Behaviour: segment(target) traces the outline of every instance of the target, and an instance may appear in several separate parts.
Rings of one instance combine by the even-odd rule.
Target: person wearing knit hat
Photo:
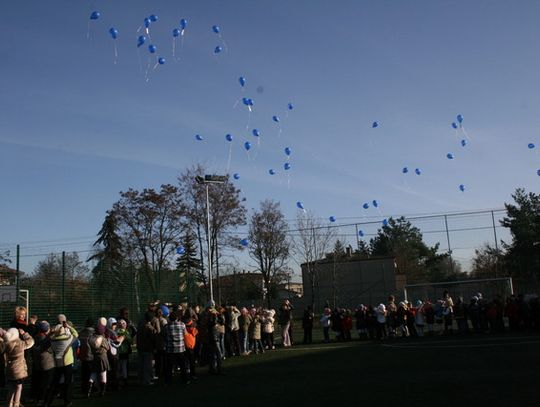
[[[46,321],[41,321],[36,323],[37,334],[34,337],[35,344],[32,348],[32,358],[33,356],[31,383],[31,389],[32,397],[38,405],[45,402],[47,396],[53,383],[55,363],[51,348],[51,342],[49,337],[50,329],[50,324]]]
[[[110,367],[107,355],[110,348],[109,343],[105,336],[106,332],[106,326],[100,322],[105,318],[100,318],[99,322],[96,326],[95,331],[88,339],[89,347],[92,353],[93,357],[91,368],[91,373],[88,385],[87,397],[90,397],[94,384],[98,385],[98,379],[99,381],[99,388],[102,396],[105,393],[107,380],[107,371]]]
[[[4,351],[6,362],[6,378],[10,386],[7,396],[9,406],[20,406],[20,400],[23,388],[22,387],[23,382],[28,376],[27,364],[24,355],[24,350],[31,348],[34,344],[34,340],[28,333],[21,329],[11,328],[3,334],[4,347]]]

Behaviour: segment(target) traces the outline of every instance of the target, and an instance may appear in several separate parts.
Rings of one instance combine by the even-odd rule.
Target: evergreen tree
[[[201,263],[199,258],[195,241],[196,239],[194,235],[188,232],[184,237],[182,242],[183,252],[177,260],[176,265],[176,269],[179,274],[179,284],[180,298],[181,302],[193,303],[198,302],[198,287],[201,280],[201,275],[203,271]]]

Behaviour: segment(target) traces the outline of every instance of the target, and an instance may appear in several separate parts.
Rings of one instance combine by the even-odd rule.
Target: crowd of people
[[[165,384],[171,384],[173,374],[179,374],[182,382],[188,384],[197,379],[197,370],[207,365],[209,374],[223,375],[222,361],[229,357],[256,354],[275,349],[274,331],[279,322],[281,328],[282,346],[292,346],[292,306],[288,300],[283,302],[277,316],[275,310],[252,306],[239,308],[233,303],[217,307],[212,300],[206,307],[151,303],[138,323],[131,321],[128,308],[122,308],[117,317],[88,318],[79,330],[61,313],[54,322],[39,320],[35,314],[27,318],[27,309],[20,306],[15,309],[15,317],[8,330],[0,329],[0,352],[5,363],[4,369],[0,369],[0,382],[8,387],[8,406],[20,407],[23,384],[30,376],[30,392],[28,399],[38,406],[50,406],[57,397],[62,398],[65,406],[72,406],[75,367],[80,368],[80,385],[83,396],[104,395],[108,390],[115,391],[127,386],[130,369],[131,354],[136,350],[138,381],[140,385],[149,386],[161,381]]]
[[[527,298],[521,295],[517,296],[513,295],[505,299],[497,298],[488,301],[479,292],[467,302],[461,297],[454,301],[446,290],[441,299],[434,301],[417,300],[414,305],[407,301],[397,302],[395,296],[390,296],[386,304],[382,303],[377,306],[360,304],[354,311],[337,307],[332,310],[327,303],[320,320],[326,342],[330,341],[330,330],[334,331],[336,339],[340,341],[351,340],[351,332],[354,324],[360,339],[382,340],[386,338],[431,336],[439,333],[443,334],[498,333],[508,330],[513,331],[540,329],[540,302],[537,297]]]
[[[278,310],[252,306],[238,308],[234,302],[218,306],[211,300],[206,307],[151,303],[138,323],[131,321],[128,308],[122,308],[117,317],[93,319],[89,318],[79,330],[61,313],[54,322],[40,320],[34,314],[27,319],[27,310],[20,306],[15,309],[15,317],[8,330],[0,329],[0,352],[5,363],[5,369],[0,369],[0,381],[8,386],[8,402],[10,407],[19,407],[24,381],[30,377],[30,399],[38,406],[49,406],[58,397],[62,398],[66,407],[72,405],[75,367],[80,368],[80,389],[85,397],[102,396],[109,390],[116,391],[126,386],[135,357],[130,355],[136,350],[138,384],[149,387],[159,381],[169,385],[175,373],[185,385],[197,379],[197,370],[207,365],[209,374],[223,375],[223,360],[233,357],[253,355],[276,349],[275,330],[279,327],[279,346],[290,347],[293,343],[293,305],[285,299]],[[446,291],[441,299],[433,302],[419,300],[413,305],[406,301],[397,302],[394,296],[390,296],[386,304],[375,306],[359,305],[354,311],[339,307],[333,309],[326,303],[320,319],[325,343],[331,341],[330,332],[334,332],[336,341],[352,340],[354,326],[360,339],[377,340],[398,337],[422,337],[427,335],[480,332],[501,332],[507,329],[514,331],[540,328],[540,303],[536,297],[528,300],[521,296],[512,296],[503,301],[499,298],[487,302],[479,292],[466,304],[461,297],[455,302]],[[312,344],[315,314],[309,305],[302,314],[303,344]]]

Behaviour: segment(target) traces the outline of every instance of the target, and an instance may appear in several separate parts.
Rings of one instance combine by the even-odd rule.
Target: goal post
[[[447,290],[454,301],[461,296],[467,303],[476,293],[481,293],[483,298],[490,300],[499,297],[507,297],[514,294],[512,277],[504,278],[478,279],[447,282],[441,282],[420,284],[404,285],[404,296],[405,300],[412,302],[419,300],[425,301],[430,300],[432,301],[443,298],[443,293]]]

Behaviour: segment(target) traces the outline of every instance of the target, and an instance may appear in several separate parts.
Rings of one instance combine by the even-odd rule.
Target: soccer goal
[[[443,293],[447,290],[454,301],[461,296],[466,303],[474,296],[481,292],[483,298],[489,300],[499,297],[504,298],[514,294],[513,288],[512,277],[506,278],[498,278],[486,279],[466,280],[451,282],[447,282],[407,285],[404,288],[404,298],[413,303],[418,300],[430,300],[432,301],[443,298]]]

